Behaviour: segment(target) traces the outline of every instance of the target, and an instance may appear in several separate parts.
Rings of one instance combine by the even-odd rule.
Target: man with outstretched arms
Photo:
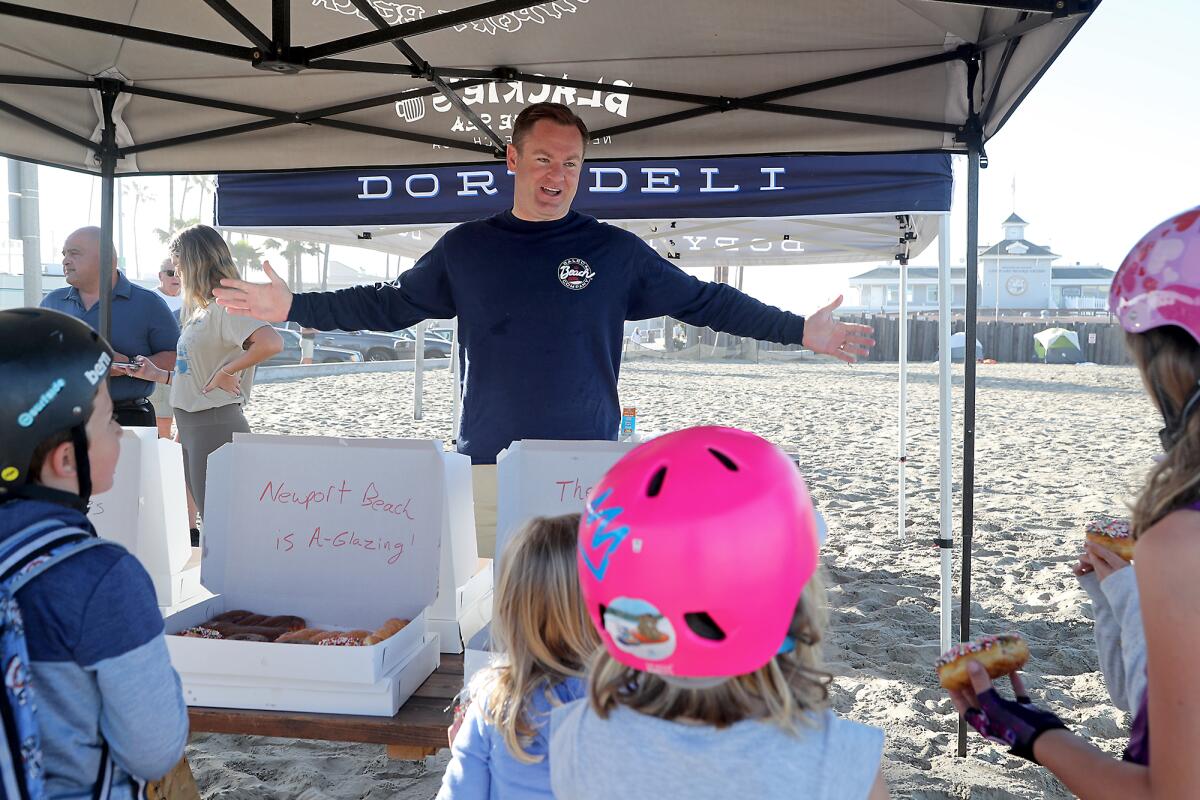
[[[563,105],[544,103],[527,107],[516,119],[506,164],[515,177],[513,210],[455,227],[394,283],[355,287],[334,292],[293,294],[267,264],[268,285],[227,279],[214,295],[231,311],[270,321],[290,320],[313,328],[397,330],[429,318],[458,318],[460,339],[465,350],[463,404],[458,449],[476,464],[492,464],[501,450],[520,439],[596,440],[616,438],[620,415],[617,388],[625,321],[665,316],[736,335],[805,347],[849,361],[868,353],[870,327],[836,322],[831,315],[841,298],[806,319],[757,301],[727,285],[701,281],[667,262],[636,235],[572,210],[588,136],[584,123]]]

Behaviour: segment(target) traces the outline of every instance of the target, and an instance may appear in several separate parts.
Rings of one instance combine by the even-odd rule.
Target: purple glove
[[[965,720],[984,737],[999,744],[1009,745],[1011,754],[1038,763],[1032,750],[1034,743],[1041,734],[1049,730],[1067,728],[1057,715],[1034,706],[1027,695],[1017,695],[1015,701],[1003,699],[993,687],[977,695],[979,708],[969,708],[965,714]]]

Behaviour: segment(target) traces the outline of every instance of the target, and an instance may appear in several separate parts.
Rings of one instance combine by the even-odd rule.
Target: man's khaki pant
[[[497,466],[493,464],[472,465],[473,495],[479,558],[493,558],[496,544],[497,500]]]

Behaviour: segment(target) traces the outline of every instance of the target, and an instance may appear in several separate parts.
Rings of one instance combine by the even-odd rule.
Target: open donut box
[[[439,664],[440,640],[429,624],[427,609],[437,599],[442,544],[449,518],[447,475],[459,471],[458,455],[444,453],[439,442],[424,440],[386,440],[240,435],[210,456],[201,580],[216,595],[165,617],[166,632],[173,635],[235,608],[266,615],[297,615],[313,628],[374,630],[394,616],[412,621],[398,633],[371,646],[327,646],[166,636],[168,649],[189,705],[291,711],[392,716]]]

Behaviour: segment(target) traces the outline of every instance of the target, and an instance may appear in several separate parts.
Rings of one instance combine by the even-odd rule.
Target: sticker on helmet
[[[19,426],[26,428],[31,427],[39,414],[48,406],[67,384],[61,377],[52,382],[48,388],[43,392],[35,403],[26,411],[18,415],[17,421]]]
[[[605,629],[616,647],[625,652],[650,661],[660,661],[674,654],[677,638],[670,620],[661,614],[655,606],[643,600],[622,597],[614,600],[606,606],[603,620]]]
[[[7,482],[15,481],[20,475],[19,469],[14,466],[9,466],[0,471],[0,478]]]

